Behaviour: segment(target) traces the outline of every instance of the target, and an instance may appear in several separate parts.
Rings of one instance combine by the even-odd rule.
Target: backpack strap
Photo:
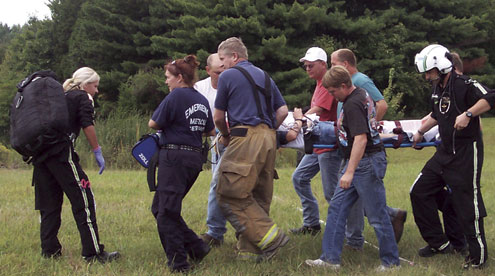
[[[158,165],[159,154],[160,150],[157,150],[149,162],[148,168],[147,171],[147,180],[150,192],[156,191],[156,169]]]
[[[37,78],[41,78],[48,77],[52,78],[55,80],[57,80],[57,76],[56,75],[53,71],[47,70],[43,71],[39,71],[34,73],[27,77],[22,81],[16,85],[18,92],[23,92],[24,88]]]
[[[151,135],[151,136],[155,142],[158,147],[158,148],[151,158],[148,165],[147,174],[147,180],[150,192],[156,191],[156,186],[157,188],[156,181],[156,169],[158,166],[159,157],[160,151],[159,136]],[[142,140],[146,135],[141,138]]]
[[[273,110],[271,102],[272,91],[270,78],[266,71],[263,71],[265,76],[265,86],[264,88],[257,85],[251,75],[247,71],[247,70],[239,66],[234,66],[234,68],[240,71],[247,79],[250,83],[252,87],[253,96],[254,96],[258,112],[258,116],[262,119],[264,119],[264,115],[263,113],[259,95],[257,91],[258,90],[264,95],[266,102],[267,108],[273,128],[276,126],[274,117],[273,116]]]

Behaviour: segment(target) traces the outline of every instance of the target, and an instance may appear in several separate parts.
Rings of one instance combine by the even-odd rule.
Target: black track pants
[[[61,249],[61,246],[57,237],[61,222],[61,214],[64,192],[71,202],[72,212],[80,234],[82,246],[82,256],[91,256],[99,253],[103,251],[103,245],[99,243],[98,229],[96,221],[94,198],[87,175],[83,171],[79,163],[79,158],[69,146],[59,153],[49,157],[42,162],[34,165],[33,177],[35,185],[35,191],[36,209],[40,210],[41,218],[40,235],[41,241],[42,253],[50,255]]]
[[[475,141],[458,147],[455,155],[438,152],[428,161],[411,188],[410,194],[414,217],[422,236],[429,245],[435,248],[439,248],[449,240],[443,232],[438,214],[438,208],[444,208],[444,211],[449,212],[448,206],[438,206],[436,196],[447,186],[451,191],[451,204],[460,224],[469,246],[470,258],[477,263],[484,263],[487,259],[487,248],[483,224],[483,218],[487,216],[480,189],[480,177],[483,160],[483,144]]]

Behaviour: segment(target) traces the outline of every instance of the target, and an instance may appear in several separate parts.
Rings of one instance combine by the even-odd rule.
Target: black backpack
[[[10,111],[10,141],[13,148],[19,153],[25,157],[37,156],[52,145],[66,138],[68,131],[69,117],[67,104],[64,91],[62,85],[55,80],[55,73],[51,71],[39,71],[29,76],[17,85],[18,91],[13,100]]]

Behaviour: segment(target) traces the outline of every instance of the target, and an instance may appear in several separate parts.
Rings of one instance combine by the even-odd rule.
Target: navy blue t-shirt
[[[211,110],[209,108],[208,100],[196,90],[193,88],[175,88],[160,104],[154,112],[151,119],[158,124],[163,132],[160,142],[162,145],[167,144],[186,145],[196,147],[202,147],[202,134],[211,131],[214,127]]]
[[[230,127],[240,124],[256,126],[262,122],[273,128],[271,118],[275,118],[275,111],[286,104],[279,90],[274,81],[270,78],[272,91],[272,106],[273,114],[268,115],[265,98],[263,94],[257,90],[260,96],[260,102],[264,116],[264,121],[259,117],[254,96],[252,92],[252,86],[246,77],[237,69],[231,68],[221,73],[219,78],[217,91],[217,95],[215,101],[215,108],[223,111],[227,111],[229,123]],[[251,63],[247,61],[240,61],[237,65],[247,70],[254,80],[257,85],[261,87],[265,87],[265,76],[263,70],[255,66]]]

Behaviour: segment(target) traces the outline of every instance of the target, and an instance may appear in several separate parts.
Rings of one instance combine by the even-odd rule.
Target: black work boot
[[[321,227],[318,223],[318,225],[312,226],[303,226],[299,228],[290,229],[289,231],[293,234],[299,235],[303,235],[310,234],[314,236],[321,232]]]
[[[86,257],[82,257],[89,263],[91,263],[97,261],[103,264],[109,262],[111,262],[117,259],[121,256],[119,252],[115,251],[116,252],[108,252],[104,251],[96,255]]]

